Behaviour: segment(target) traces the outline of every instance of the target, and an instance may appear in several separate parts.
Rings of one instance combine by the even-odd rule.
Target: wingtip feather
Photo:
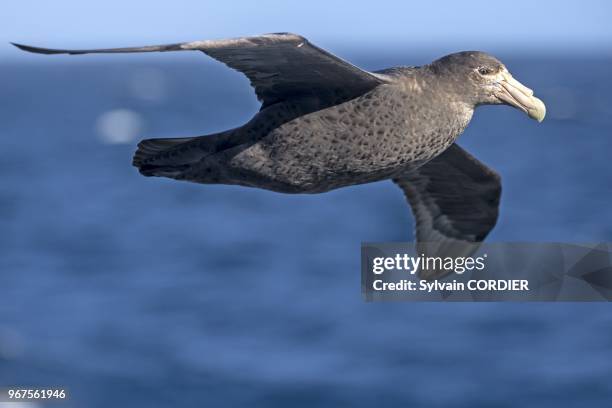
[[[31,46],[12,42],[10,42],[12,45],[18,48],[23,51],[40,54],[57,54],[62,53],[65,51],[44,48]]]

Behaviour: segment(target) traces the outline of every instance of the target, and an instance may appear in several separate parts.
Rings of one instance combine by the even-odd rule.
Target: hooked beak
[[[543,102],[533,95],[533,91],[514,79],[510,73],[506,72],[502,72],[502,77],[498,84],[500,85],[499,89],[495,92],[495,96],[501,101],[527,113],[529,117],[540,122],[544,119],[546,112],[546,108]]]

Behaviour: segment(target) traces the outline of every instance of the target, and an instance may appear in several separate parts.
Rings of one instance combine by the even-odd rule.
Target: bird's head
[[[544,119],[546,112],[545,104],[533,95],[533,91],[514,79],[503,63],[491,55],[477,51],[466,51],[448,55],[433,62],[429,67],[434,74],[439,77],[442,83],[452,83],[452,89],[457,91],[463,100],[475,106],[486,104],[506,104],[525,112],[531,118],[540,122]]]

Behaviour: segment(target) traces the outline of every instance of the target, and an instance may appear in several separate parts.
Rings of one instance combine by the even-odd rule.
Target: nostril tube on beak
[[[533,96],[534,92],[534,91],[527,87],[523,85],[523,84],[516,80],[511,76],[509,76],[508,80],[507,80],[510,84],[516,88],[517,88],[523,93],[528,96]]]
[[[502,75],[505,82],[506,82],[515,88],[519,89],[521,92],[528,96],[533,96],[534,92],[533,90],[527,87],[512,77],[512,75],[508,72],[504,72]]]

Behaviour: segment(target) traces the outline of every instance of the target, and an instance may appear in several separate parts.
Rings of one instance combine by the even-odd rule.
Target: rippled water
[[[73,397],[68,406],[194,407],[211,406],[348,406],[507,407],[608,406],[612,397],[612,316],[608,304],[365,304],[360,295],[359,246],[362,241],[411,240],[412,219],[400,190],[387,181],[314,196],[290,196],[236,187],[197,185],[142,177],[129,165],[136,141],[140,138],[201,135],[245,122],[258,106],[244,78],[195,54],[169,62],[159,56],[130,59],[44,59],[0,66],[0,385],[61,385],[69,388]],[[612,60],[588,59],[504,58],[516,77],[534,89],[550,108],[547,120],[539,125],[512,108],[481,107],[459,144],[502,173],[504,189],[500,222],[489,238],[498,241],[612,241],[612,164],[612,81],[607,73]],[[401,59],[372,61],[354,54],[350,59],[368,68],[381,68]]]

